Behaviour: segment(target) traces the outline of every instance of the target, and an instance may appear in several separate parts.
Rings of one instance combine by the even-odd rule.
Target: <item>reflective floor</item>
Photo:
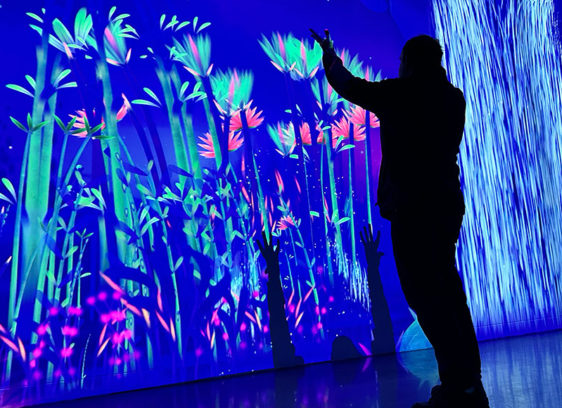
[[[256,373],[242,376],[163,387],[46,405],[41,407],[66,408],[74,407],[151,408],[197,408],[201,407],[230,408],[270,407],[274,408],[313,407],[410,407],[413,402],[426,399],[430,389],[437,381],[437,372],[432,349],[373,358],[311,365],[302,368]],[[480,344],[483,364],[483,381],[488,393],[492,408],[524,408],[528,407],[553,408],[562,406],[562,331],[486,342]]]

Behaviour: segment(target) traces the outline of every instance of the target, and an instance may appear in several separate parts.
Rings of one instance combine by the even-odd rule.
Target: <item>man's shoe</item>
[[[453,408],[446,394],[445,388],[441,385],[437,385],[432,388],[431,392],[431,396],[428,402],[419,402],[414,404],[411,408]]]
[[[440,385],[433,387],[431,391],[431,396],[428,402],[420,402],[413,405],[412,408],[489,408],[489,402],[481,382],[475,386],[469,388],[462,391],[453,391]]]

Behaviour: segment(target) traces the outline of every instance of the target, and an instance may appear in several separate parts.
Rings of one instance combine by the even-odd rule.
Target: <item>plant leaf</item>
[[[142,89],[157,102],[158,102],[159,105],[161,105],[161,103],[159,99],[153,91],[146,87]]]
[[[10,115],[10,119],[18,128],[27,133],[28,131],[23,124],[11,116]]]
[[[21,86],[14,84],[7,84],[6,87],[13,90],[24,94],[33,98],[33,94],[26,89]]]
[[[131,103],[135,104],[152,106],[155,107],[159,108],[160,106],[152,102],[146,100],[140,99],[134,99],[136,100],[132,100]]]

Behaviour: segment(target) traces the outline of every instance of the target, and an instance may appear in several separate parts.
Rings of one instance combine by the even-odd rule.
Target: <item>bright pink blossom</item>
[[[75,327],[66,325],[61,328],[61,331],[64,336],[74,337],[75,336],[78,334],[78,329]]]
[[[197,144],[203,149],[200,152],[201,156],[208,158],[215,158],[215,149],[211,133],[206,132],[204,136],[201,136],[202,143]],[[234,151],[241,147],[243,143],[243,138],[241,132],[230,132],[228,139],[228,151]]]
[[[254,128],[259,126],[263,122],[262,111],[256,113],[257,107],[251,108],[249,106],[244,110],[247,124],[249,128]],[[242,129],[241,110],[239,110],[231,117],[230,122],[229,129],[231,132],[236,131]]]
[[[71,316],[78,316],[82,315],[83,312],[81,308],[80,307],[70,306],[68,309],[68,315]]]

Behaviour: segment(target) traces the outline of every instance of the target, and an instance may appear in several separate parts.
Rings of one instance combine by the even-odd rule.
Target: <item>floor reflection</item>
[[[106,406],[114,408],[152,407],[163,408],[195,407],[200,408],[238,408],[261,407],[284,408],[317,407],[329,408],[333,407],[406,408],[416,401],[425,399],[437,378],[437,370],[431,349],[392,355],[381,356],[374,358],[311,365],[295,369],[285,369],[214,380],[136,391],[43,406],[62,408],[79,407],[84,408]],[[484,383],[489,393],[492,408],[539,407],[559,407],[562,400],[562,332],[547,333],[481,343]]]

